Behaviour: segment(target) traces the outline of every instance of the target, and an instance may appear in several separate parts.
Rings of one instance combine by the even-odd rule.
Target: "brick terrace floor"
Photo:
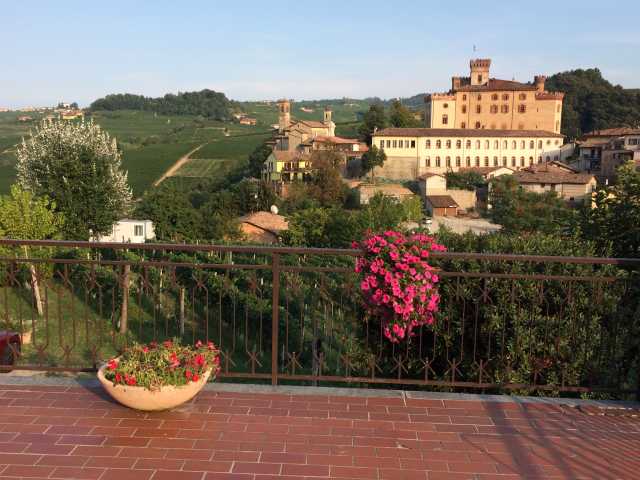
[[[349,479],[476,479],[564,478],[625,479],[640,478],[640,420],[629,413],[610,417],[595,407],[576,408],[551,404],[429,399],[416,399],[405,393],[393,397],[247,393],[204,391],[192,402],[177,410],[157,413],[140,413],[112,403],[99,388],[56,386],[0,386],[0,477],[4,479],[26,478],[123,480],[198,480],[229,479],[246,480],[338,478]]]

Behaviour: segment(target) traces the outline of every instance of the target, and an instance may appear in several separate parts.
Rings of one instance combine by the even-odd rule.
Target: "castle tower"
[[[491,59],[471,59],[470,62],[470,69],[471,85],[487,85],[489,78],[489,74],[491,62]]]
[[[289,127],[291,123],[290,112],[290,101],[286,99],[282,99],[277,102],[279,114],[279,130],[281,133]]]
[[[324,125],[328,127],[328,130],[329,136],[335,136],[335,124],[332,120],[332,111],[330,106],[326,106],[324,110],[324,114],[323,121]]]
[[[538,92],[544,92],[545,90],[545,86],[546,76],[542,75],[536,75],[534,78],[534,83]]]

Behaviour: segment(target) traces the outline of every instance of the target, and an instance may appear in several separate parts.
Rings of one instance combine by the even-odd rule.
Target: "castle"
[[[453,76],[451,89],[446,93],[433,93],[425,97],[425,119],[427,128],[489,129],[494,130],[533,130],[560,133],[562,109],[564,93],[545,91],[546,76],[536,75],[532,83],[527,83],[491,78],[490,73],[491,59],[471,59],[470,64],[470,77]]]

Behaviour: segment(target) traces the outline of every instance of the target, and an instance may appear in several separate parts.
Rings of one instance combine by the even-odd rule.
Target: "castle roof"
[[[491,78],[490,78],[486,84],[480,85],[472,85],[467,82],[468,77],[461,78],[465,83],[453,90],[456,91],[465,91],[472,92],[495,91],[511,90],[534,91],[538,89],[534,84]]]
[[[538,130],[509,130],[487,129],[451,129],[429,128],[388,128],[372,133],[374,137],[439,137],[520,137],[563,138],[564,136],[560,134],[548,131]]]

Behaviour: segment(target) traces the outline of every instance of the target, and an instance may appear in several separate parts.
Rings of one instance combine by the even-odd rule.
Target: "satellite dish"
[[[272,205],[270,208],[270,212],[275,215],[279,214],[278,213],[278,207],[276,205]]]

